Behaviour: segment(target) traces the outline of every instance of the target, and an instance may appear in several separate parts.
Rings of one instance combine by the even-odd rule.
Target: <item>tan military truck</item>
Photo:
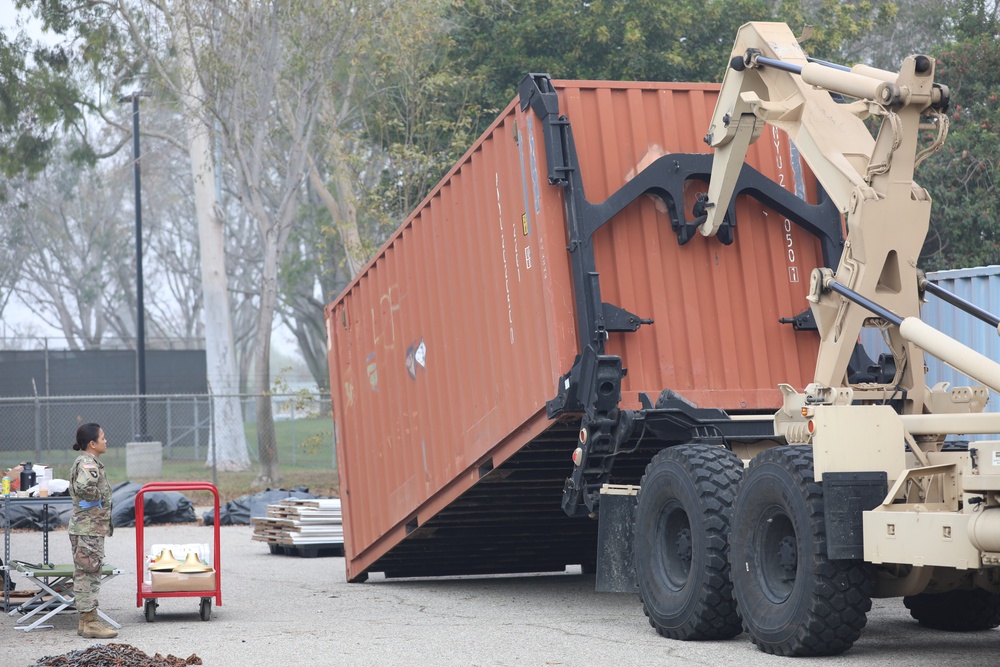
[[[517,97],[326,311],[348,580],[363,583],[371,572],[400,577],[551,571],[575,564],[596,575],[597,590],[637,592],[652,626],[665,637],[682,640],[728,638],[745,631],[763,651],[786,656],[845,652],[861,634],[873,597],[900,597],[921,625],[960,631],[997,627],[1000,616],[1000,442],[981,441],[963,449],[945,441],[952,434],[1000,433],[1000,415],[983,412],[991,389],[1000,389],[1000,366],[920,321],[922,300],[938,297],[996,327],[999,319],[925,281],[917,262],[928,228],[932,202],[913,171],[946,140],[948,91],[934,81],[934,59],[908,56],[897,73],[810,60],[785,24],[749,23],[740,30],[721,89],[717,85],[556,81],[537,73],[523,79]],[[933,354],[982,385],[927,387],[923,355]],[[886,350],[874,358],[858,343],[864,329],[880,331]]]
[[[813,382],[801,389],[782,384],[784,404],[774,417],[774,438],[732,446],[733,455],[708,454],[704,444],[664,450],[648,467],[638,494],[635,539],[639,586],[650,621],[663,635],[679,638],[732,636],[742,627],[763,651],[786,655],[832,654],[848,649],[860,634],[873,597],[902,597],[913,616],[926,626],[961,631],[996,627],[1000,622],[1000,442],[980,441],[964,451],[945,451],[949,434],[1000,433],[999,416],[982,412],[990,389],[1000,389],[1000,365],[924,324],[918,317],[924,296],[939,296],[997,326],[997,319],[926,281],[916,265],[931,216],[931,196],[913,180],[916,167],[946,140],[948,90],[934,81],[935,60],[921,55],[906,58],[897,73],[857,65],[851,69],[808,58],[785,24],[751,23],[740,29],[706,141],[716,149],[709,189],[698,205],[704,236],[719,231],[748,148],[769,125],[785,130],[841,212],[848,233],[837,266],[812,270],[808,299],[821,341]],[[876,377],[853,378],[848,368],[864,327],[880,329],[888,349]],[[926,387],[924,353],[930,354],[986,386]],[[703,458],[725,467],[727,483],[705,481]],[[750,463],[742,475],[735,455]],[[878,124],[874,138],[864,121]]]

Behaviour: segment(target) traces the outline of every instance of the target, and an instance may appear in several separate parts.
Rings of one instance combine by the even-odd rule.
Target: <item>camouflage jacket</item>
[[[73,500],[73,511],[69,525],[69,535],[109,536],[113,534],[112,516],[112,490],[106,476],[103,464],[92,454],[85,452],[78,456],[72,467],[70,475],[70,494]],[[87,504],[100,501],[102,506],[81,507],[81,500]]]

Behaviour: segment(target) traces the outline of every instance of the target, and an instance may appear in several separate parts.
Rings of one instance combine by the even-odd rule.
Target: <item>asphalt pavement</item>
[[[635,595],[595,594],[593,576],[570,572],[548,575],[431,580],[384,580],[375,575],[365,584],[346,584],[343,558],[305,558],[271,554],[266,544],[252,541],[250,526],[222,527],[221,607],[214,607],[210,621],[200,621],[198,598],[163,598],[154,623],[148,623],[136,602],[135,529],[118,528],[106,544],[108,561],[124,569],[125,574],[107,583],[101,593],[101,608],[123,625],[118,638],[105,643],[126,643],[151,655],[199,656],[207,667],[306,666],[596,666],[783,665],[787,667],[861,665],[866,667],[897,666],[993,665],[999,662],[1000,630],[963,634],[924,630],[911,620],[900,599],[876,600],[861,640],[845,655],[822,659],[782,659],[759,652],[745,635],[723,642],[678,642],[660,638],[649,626]],[[77,616],[71,613],[54,618],[54,627],[25,633],[14,629],[14,617],[0,618],[0,663],[5,667],[27,667],[45,656],[60,655],[101,642],[76,636]],[[178,525],[146,527],[144,543],[212,543],[212,527]],[[21,531],[11,535],[12,558],[32,562],[42,560],[42,533]],[[67,532],[63,529],[50,533],[50,562],[71,562]]]

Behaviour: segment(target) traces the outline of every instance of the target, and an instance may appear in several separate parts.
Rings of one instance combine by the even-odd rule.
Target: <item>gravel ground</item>
[[[343,558],[302,558],[271,554],[266,544],[252,541],[250,526],[222,527],[222,607],[215,607],[210,622],[200,621],[197,598],[162,598],[155,623],[147,623],[136,602],[135,529],[119,528],[107,542],[108,561],[124,569],[126,573],[106,585],[101,595],[102,609],[123,625],[117,640],[152,655],[199,656],[208,667],[248,667],[278,665],[548,666],[641,665],[795,665],[931,666],[996,664],[1000,630],[961,635],[920,629],[898,600],[876,600],[863,637],[846,655],[819,660],[777,658],[760,653],[744,635],[728,641],[684,643],[661,639],[648,625],[635,595],[594,594],[592,576],[575,574],[412,581],[373,579],[364,584],[346,584]],[[62,655],[100,642],[77,637],[75,613],[54,618],[54,628],[25,632],[14,630],[14,618],[0,618],[0,663],[5,667],[27,667],[45,656]],[[146,527],[145,544],[212,542],[211,527],[182,525]],[[16,532],[11,539],[12,558],[38,563],[42,553],[40,532]],[[66,529],[50,533],[50,561],[71,561]]]

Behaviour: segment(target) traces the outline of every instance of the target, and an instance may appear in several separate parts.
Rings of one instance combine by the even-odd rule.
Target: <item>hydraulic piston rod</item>
[[[861,99],[872,100],[882,104],[893,103],[899,96],[899,91],[895,84],[852,71],[848,69],[834,66],[824,61],[812,61],[802,66],[781,60],[748,53],[747,59],[758,66],[769,67],[799,75],[805,83]]]
[[[916,345],[925,351],[935,356],[956,370],[986,385],[995,391],[1000,391],[1000,364],[968,347],[925,323],[916,317],[903,318],[832,279],[826,286],[830,289],[897,326],[902,338]]]
[[[933,282],[923,279],[920,286],[926,291],[980,320],[998,328],[998,332],[1000,332],[1000,318],[972,303],[942,288]]]

